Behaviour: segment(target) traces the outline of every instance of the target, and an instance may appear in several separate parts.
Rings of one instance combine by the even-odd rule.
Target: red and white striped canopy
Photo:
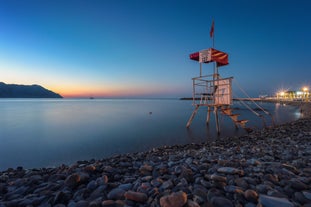
[[[213,48],[208,48],[210,49],[201,50],[201,51],[190,54],[190,59],[198,61],[201,63],[207,63],[215,61],[217,64],[217,66],[222,66],[227,65],[229,64],[228,59],[228,54],[217,50]]]

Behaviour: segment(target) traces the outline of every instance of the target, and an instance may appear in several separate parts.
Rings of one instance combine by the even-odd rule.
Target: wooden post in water
[[[198,110],[200,106],[201,105],[196,105],[196,107],[191,116],[187,123],[186,127],[189,128]]]
[[[210,110],[211,112],[209,105],[208,107],[207,116],[206,123],[208,126],[210,119]]]
[[[214,112],[216,125],[216,129],[218,134],[220,134],[220,129],[218,115],[218,108],[216,105],[214,108]]]

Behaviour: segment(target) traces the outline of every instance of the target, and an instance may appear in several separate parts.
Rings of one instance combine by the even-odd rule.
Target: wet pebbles
[[[114,207],[131,206],[192,207],[243,207],[306,206],[311,207],[311,118],[305,118],[294,122],[282,125],[272,129],[265,129],[254,132],[246,136],[223,138],[213,142],[201,144],[192,144],[181,146],[171,146],[153,149],[149,151],[115,156],[107,159],[84,161],[80,161],[70,166],[63,165],[55,168],[25,169],[21,167],[0,172],[0,207],[30,207],[34,206],[47,207]],[[308,110],[304,108],[306,114]]]

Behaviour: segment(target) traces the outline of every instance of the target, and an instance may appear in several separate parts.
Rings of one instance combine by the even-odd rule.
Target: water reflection
[[[211,112],[210,124],[206,125],[206,108],[200,109],[189,130],[185,126],[193,110],[191,101],[142,99],[130,100],[119,99],[109,100],[74,100],[66,99],[62,100],[46,99],[1,99],[0,104],[0,144],[0,169],[21,165],[25,167],[42,167],[58,165],[64,163],[68,164],[80,160],[105,157],[115,154],[142,151],[161,146],[191,143],[198,143],[215,140],[220,137],[245,135],[245,130],[237,130],[232,122],[228,117],[219,115],[221,134],[216,133],[214,116]],[[277,123],[287,122],[298,118],[297,113],[297,107],[263,103],[263,107],[268,109],[275,117]],[[259,128],[263,126],[260,120],[241,105],[235,103],[234,107],[238,108],[238,112],[245,119],[249,119],[252,126]]]

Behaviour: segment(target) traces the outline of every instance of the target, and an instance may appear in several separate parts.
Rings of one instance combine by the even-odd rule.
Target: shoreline
[[[100,160],[78,161],[69,166],[63,165],[51,168],[27,169],[20,167],[0,172],[0,207],[21,206],[55,206],[60,207],[67,206],[72,207],[79,206],[160,206],[164,207],[177,206],[187,206],[191,207],[202,206],[216,207],[221,206],[265,206],[311,206],[311,103],[304,103],[301,107],[303,118],[271,128],[262,129],[240,137],[231,137],[221,138],[209,143],[168,146],[153,149],[149,151],[118,155]],[[297,105],[291,102],[286,104]]]

